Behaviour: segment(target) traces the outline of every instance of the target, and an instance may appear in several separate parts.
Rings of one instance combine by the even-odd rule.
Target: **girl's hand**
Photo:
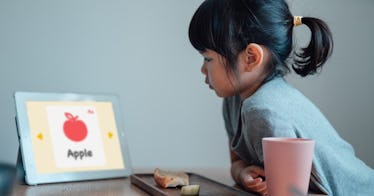
[[[248,166],[241,170],[240,174],[240,178],[241,184],[242,185],[244,189],[251,191],[256,192],[262,195],[268,195],[266,181],[263,181],[263,178],[260,177],[265,177],[265,173],[263,168],[253,165],[250,166]]]

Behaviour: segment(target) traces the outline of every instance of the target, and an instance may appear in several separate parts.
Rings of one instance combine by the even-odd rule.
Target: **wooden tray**
[[[226,185],[200,175],[193,173],[188,173],[191,185],[195,184],[200,185],[200,190],[199,195],[202,196],[214,195],[215,196],[219,195],[232,196],[242,195],[255,196],[255,195],[236,188],[232,187]],[[169,188],[165,189],[158,186],[153,179],[153,174],[147,173],[149,174],[131,174],[130,179],[131,183],[137,186],[145,191],[150,194],[156,196],[180,196],[181,188]]]

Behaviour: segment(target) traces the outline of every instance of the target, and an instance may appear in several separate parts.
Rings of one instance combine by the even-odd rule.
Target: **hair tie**
[[[294,26],[298,26],[302,24],[302,16],[294,16],[293,19]]]

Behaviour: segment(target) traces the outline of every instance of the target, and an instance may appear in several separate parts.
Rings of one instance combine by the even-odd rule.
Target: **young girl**
[[[256,192],[263,195],[267,194],[266,179],[263,167],[263,158],[261,141],[263,137],[280,137],[309,138],[316,141],[315,150],[309,188],[311,192],[333,195],[374,195],[374,171],[355,156],[353,149],[350,144],[343,140],[320,111],[305,97],[282,78],[290,71],[288,62],[297,74],[304,76],[315,73],[320,69],[332,52],[333,43],[331,34],[326,24],[319,19],[311,17],[294,17],[290,12],[288,6],[284,0],[206,0],[199,7],[192,18],[189,29],[189,36],[191,44],[202,54],[204,61],[201,70],[206,77],[205,81],[216,93],[220,97],[224,97],[223,108],[223,113],[226,129],[229,137],[231,154],[231,173],[234,180],[246,190]],[[297,51],[293,50],[293,29],[300,24],[306,25],[311,31],[311,39],[308,46]]]

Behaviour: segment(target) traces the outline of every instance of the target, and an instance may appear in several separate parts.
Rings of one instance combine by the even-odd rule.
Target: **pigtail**
[[[332,53],[333,47],[333,41],[331,32],[325,22],[319,19],[311,17],[303,17],[301,22],[310,28],[311,32],[311,39],[309,44],[306,48],[301,48],[301,51],[295,51],[294,63],[293,63],[292,67],[296,73],[304,77],[305,76],[315,74],[323,65]]]

